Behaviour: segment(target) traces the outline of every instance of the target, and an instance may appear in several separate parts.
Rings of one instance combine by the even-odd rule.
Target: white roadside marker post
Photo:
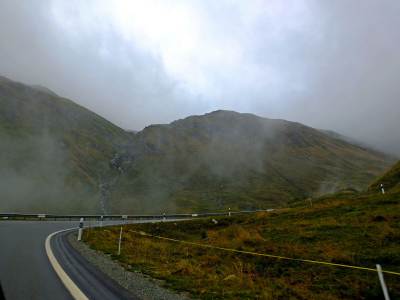
[[[79,228],[78,233],[78,239],[76,240],[81,241],[83,228],[84,220],[84,218],[80,218]]]
[[[119,239],[118,248],[118,257],[121,253],[121,248],[122,234],[123,226],[121,226],[120,231]]]
[[[38,217],[40,220],[44,220],[46,217],[46,215],[44,214],[39,214]]]
[[[228,208],[229,212],[228,213],[229,218],[231,215],[231,208]]]
[[[167,214],[163,213],[163,221],[166,221],[166,215]]]
[[[380,184],[380,186],[382,194],[386,194],[385,193],[384,185],[382,184]]]
[[[122,220],[125,222],[123,223],[127,223],[128,217],[128,215],[122,215]]]
[[[386,300],[390,300],[389,294],[384,279],[381,266],[378,264],[375,266],[377,267],[378,275],[382,289],[384,295],[384,299]]]
[[[100,227],[103,227],[103,221],[104,217],[103,214],[100,218]]]

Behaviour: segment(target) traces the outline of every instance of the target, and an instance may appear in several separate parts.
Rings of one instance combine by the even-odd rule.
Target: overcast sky
[[[331,129],[400,155],[400,0],[359,0],[305,1],[299,0],[233,1],[217,0],[179,1],[128,0],[124,1],[42,0],[0,0],[0,75],[31,84],[40,84],[89,108],[125,129],[141,129],[149,124],[164,123],[193,114],[201,114],[218,109],[226,109],[301,122],[314,127]]]

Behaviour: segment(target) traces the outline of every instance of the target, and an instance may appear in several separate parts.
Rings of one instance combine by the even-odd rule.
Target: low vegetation
[[[133,138],[130,150],[133,154],[133,164],[128,164],[124,175],[119,179],[111,196],[112,211],[123,214],[133,210],[147,213],[162,212],[181,212],[225,210],[229,208],[243,210],[290,206],[291,202],[311,196],[315,197],[350,187],[360,190],[366,189],[372,180],[383,173],[395,161],[384,154],[352,144],[319,130],[289,121],[271,119],[229,111],[216,111],[200,116],[193,116],[164,125],[151,125],[136,134]]]
[[[383,184],[384,189],[387,190],[393,189],[392,190],[400,191],[400,160],[398,163],[394,165],[391,169],[382,176],[380,177],[374,182],[369,186],[370,190],[375,190],[379,189],[381,184]]]
[[[107,253],[130,270],[139,271],[164,281],[165,285],[176,290],[189,292],[194,298],[209,299],[382,299],[382,293],[376,272],[336,267],[242,254],[190,245],[141,235],[137,233],[141,231],[149,234],[209,245],[284,256],[375,268],[377,263],[381,264],[384,270],[400,272],[400,193],[393,191],[384,195],[371,193],[357,194],[351,190],[311,201],[297,203],[294,208],[279,210],[273,212],[191,221],[128,225],[123,226],[123,235],[121,256],[117,256],[118,240],[120,227],[98,228],[85,230],[84,239],[92,248]],[[392,299],[400,298],[400,276],[384,274]]]
[[[244,114],[228,111],[217,111],[200,116],[193,116],[164,125],[152,125],[136,133],[128,132],[68,99],[59,96],[43,87],[25,85],[0,76],[0,199],[0,210],[18,212],[126,214],[225,210],[229,208],[241,210],[291,206],[291,202],[311,196],[317,196],[349,187],[361,190],[367,188],[369,182],[379,175],[394,162],[393,157],[356,145],[337,135],[288,121],[263,118],[250,114]]]
[[[33,87],[12,81],[0,76],[0,175],[1,179],[0,184],[0,210],[10,212],[69,213],[79,213],[100,212],[99,185],[107,183],[110,177],[114,177],[119,172],[109,167],[109,162],[114,156],[118,149],[117,144],[130,137],[125,131],[92,112],[67,99],[58,96],[54,93],[43,88]]]

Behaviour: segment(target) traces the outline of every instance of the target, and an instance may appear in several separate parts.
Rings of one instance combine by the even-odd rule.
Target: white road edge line
[[[55,257],[53,251],[52,251],[50,242],[53,236],[62,232],[72,230],[77,228],[70,228],[72,229],[61,230],[53,233],[49,235],[46,239],[45,243],[45,247],[46,253],[51,264],[53,268],[64,285],[71,295],[75,300],[90,300],[78,287],[67,274],[63,269]]]

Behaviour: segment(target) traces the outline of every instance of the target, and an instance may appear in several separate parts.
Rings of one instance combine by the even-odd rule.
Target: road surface
[[[44,243],[47,236],[51,233],[58,230],[75,227],[79,224],[76,222],[58,221],[0,221],[0,280],[6,300],[47,299],[56,299],[63,300],[72,298],[64,287],[51,266],[45,251]]]
[[[45,241],[48,235],[56,231],[79,226],[78,222],[60,221],[0,221],[0,280],[6,300],[17,300],[36,299],[40,300],[53,299],[61,300],[66,299],[70,300],[72,297],[64,286],[51,266],[45,250]],[[52,240],[51,245],[55,256],[64,270],[73,281],[89,299],[138,299],[133,295],[131,295],[111,280],[89,264],[72,248],[65,241],[65,234],[58,234]]]

